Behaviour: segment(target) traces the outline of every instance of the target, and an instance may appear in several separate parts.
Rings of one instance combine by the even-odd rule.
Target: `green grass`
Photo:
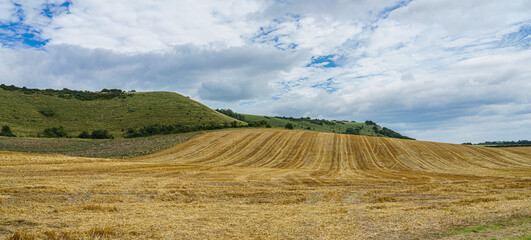
[[[265,121],[269,123],[274,128],[284,128],[286,124],[291,122],[294,126],[294,129],[316,131],[320,132],[341,133],[345,133],[347,128],[360,128],[360,135],[374,136],[383,137],[387,137],[373,130],[374,125],[368,125],[364,123],[353,122],[343,121],[327,121],[333,123],[333,125],[324,124],[316,124],[305,120],[297,119],[292,120],[283,118],[273,117],[259,116],[255,115],[243,114],[245,118],[245,121]],[[376,126],[378,130],[382,130],[382,126]]]
[[[522,239],[531,240],[531,229],[528,227],[531,222],[531,217],[524,217],[511,220],[499,222],[483,225],[466,227],[462,228],[458,228],[442,234],[437,234],[437,236],[442,237],[449,237],[456,236],[461,239],[500,239],[494,236],[505,236],[501,239]],[[508,235],[514,235],[514,233],[518,233],[516,237]]]
[[[203,132],[192,132],[188,133],[151,136],[150,137],[104,140],[66,138],[57,138],[53,139],[41,138],[18,138],[0,137],[0,150],[5,151],[26,152],[33,153],[56,154],[85,157],[106,158],[124,158],[144,155],[169,148],[192,137],[202,133]]]
[[[107,130],[116,137],[120,137],[129,129],[137,129],[154,124],[175,124],[188,125],[192,127],[197,127],[214,123],[218,124],[229,123],[235,120],[219,113],[199,103],[179,94],[170,92],[152,92],[136,93],[129,97],[104,100],[83,101],[75,99],[68,99],[41,94],[25,94],[20,91],[7,91],[0,88],[0,126],[8,125],[14,134],[20,137],[35,137],[46,128],[62,126],[70,136],[78,136],[82,131]]]

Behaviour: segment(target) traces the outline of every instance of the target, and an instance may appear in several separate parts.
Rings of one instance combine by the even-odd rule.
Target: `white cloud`
[[[184,45],[176,46],[169,51],[129,54],[103,49],[91,49],[68,45],[56,45],[48,47],[46,51],[27,49],[20,50],[0,49],[0,75],[5,76],[6,83],[29,87],[50,88],[71,88],[76,89],[99,90],[103,88],[112,88],[146,90],[170,90],[207,100],[213,100],[234,101],[262,96],[272,91],[268,87],[269,82],[275,79],[283,72],[288,71],[300,61],[300,54],[285,53],[276,49],[252,47],[231,47],[220,49],[216,49]]]
[[[7,1],[0,1],[0,21],[2,21],[9,22],[14,20],[15,19],[14,16],[13,11],[14,13],[14,5],[11,3]]]
[[[528,66],[531,61],[530,41],[531,3],[525,0],[501,1],[392,1],[304,0],[148,1],[94,1],[77,1],[70,5],[70,14],[61,14],[51,19],[41,16],[42,2],[32,1],[21,2],[26,16],[23,22],[42,32],[42,38],[49,39],[44,51],[17,48],[0,50],[0,73],[8,83],[47,88],[100,89],[104,87],[144,90],[171,90],[198,98],[212,107],[230,107],[237,111],[266,115],[305,116],[363,121],[370,119],[420,139],[452,142],[496,140],[531,135],[529,99],[531,71]],[[0,4],[0,19],[14,16],[9,4]],[[308,65],[320,56],[330,56],[336,67],[327,68],[327,62]]]
[[[243,46],[244,42],[241,37],[244,34],[249,34],[256,30],[256,26],[247,21],[247,15],[257,11],[260,5],[251,1],[234,0],[226,1],[194,1],[190,0],[176,1],[157,1],[135,2],[124,0],[112,1],[94,0],[92,1],[78,1],[71,5],[70,10],[71,14],[55,17],[53,23],[43,30],[43,35],[50,40],[50,44],[66,44],[79,45],[90,48],[104,48],[128,52],[157,50],[177,45],[192,43],[198,45],[206,45],[212,43],[219,42],[227,46]]]
[[[390,14],[390,19],[398,20],[405,23],[418,23],[435,28],[442,28],[451,35],[462,36],[477,35],[489,33],[495,33],[501,30],[506,30],[512,25],[524,21],[529,21],[529,16],[531,16],[531,2],[525,0],[503,1],[489,1],[479,0],[457,1],[433,0],[431,1],[413,1],[406,7],[398,9]]]

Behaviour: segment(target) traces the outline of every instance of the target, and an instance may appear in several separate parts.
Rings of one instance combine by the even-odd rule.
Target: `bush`
[[[43,134],[41,135],[40,136],[48,138],[58,138],[67,137],[67,133],[66,132],[62,126],[58,127],[54,127],[45,129]]]
[[[360,128],[355,128],[357,129],[351,128],[347,128],[345,132],[347,134],[359,135],[360,133]]]
[[[291,123],[287,123],[285,126],[286,129],[294,129],[294,125]]]
[[[90,136],[90,138],[95,139],[113,139],[114,137],[113,135],[109,134],[107,130],[94,130]]]
[[[91,136],[88,131],[83,131],[78,137],[78,138],[82,138],[86,139],[91,137]]]
[[[263,120],[259,121],[250,121],[246,123],[248,123],[248,127],[262,127],[271,128],[272,126],[267,122]]]
[[[378,125],[376,123],[370,120],[366,120],[365,123],[367,125]]]
[[[129,138],[143,137],[148,136],[161,134],[165,134],[182,133],[195,131],[200,130],[210,130],[223,128],[223,126],[219,125],[214,122],[201,126],[195,127],[184,125],[177,124],[169,125],[163,125],[157,124],[146,126],[137,130],[133,129],[128,129],[124,136],[124,137]],[[227,122],[227,126],[229,125]]]
[[[216,111],[221,113],[227,116],[237,119],[241,121],[245,121],[245,117],[241,114],[236,113],[230,109],[216,109]]]
[[[46,117],[51,117],[55,115],[56,113],[51,109],[45,109],[37,111]]]
[[[7,126],[3,126],[0,132],[0,136],[12,137],[16,137],[15,136],[11,131],[10,127],[6,125]]]
[[[408,139],[413,140],[415,139],[405,136],[404,136],[388,128],[384,127],[383,126],[382,130],[377,131],[377,133],[381,134],[387,137],[397,138],[404,139]]]

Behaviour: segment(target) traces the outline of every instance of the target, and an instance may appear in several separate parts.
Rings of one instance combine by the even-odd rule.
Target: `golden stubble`
[[[26,239],[308,239],[385,239],[426,238],[452,227],[484,223],[496,220],[531,216],[531,151],[527,148],[503,150],[459,145],[299,131],[267,130],[237,130],[216,132],[200,135],[173,148],[146,156],[130,159],[97,159],[5,152],[0,152],[0,236]]]

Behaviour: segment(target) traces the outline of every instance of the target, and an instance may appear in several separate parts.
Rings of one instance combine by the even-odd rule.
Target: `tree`
[[[12,137],[16,137],[15,136],[11,131],[10,127],[6,125],[7,126],[3,126],[0,133],[0,136]]]
[[[90,138],[95,139],[113,139],[114,137],[110,134],[109,134],[107,130],[94,130],[90,136]]]
[[[370,120],[366,120],[365,123],[367,125],[378,125],[376,123]]]
[[[41,136],[48,138],[56,138],[67,137],[67,133],[66,132],[62,126],[58,127],[54,127],[45,129],[43,135]]]
[[[77,137],[82,138],[90,138],[91,136],[88,131],[84,131]]]
[[[245,116],[241,114],[236,113],[230,109],[216,109],[216,111],[221,113],[227,116],[237,119],[241,121],[245,121]]]
[[[285,126],[286,129],[294,129],[294,125],[292,123],[288,122]]]

